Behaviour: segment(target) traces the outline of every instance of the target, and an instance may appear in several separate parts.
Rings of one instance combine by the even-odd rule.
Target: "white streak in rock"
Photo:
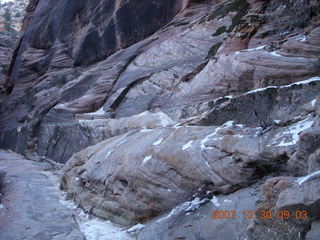
[[[298,183],[298,185],[304,184],[303,183],[313,179],[318,178],[320,177],[320,170],[319,170],[317,171],[316,171],[306,176],[298,178],[297,180],[296,178],[296,183]]]
[[[112,151],[108,151],[105,157],[106,158],[108,158],[112,153]]]
[[[193,142],[193,140],[190,140],[187,144],[183,145],[182,150],[185,150],[191,147]]]

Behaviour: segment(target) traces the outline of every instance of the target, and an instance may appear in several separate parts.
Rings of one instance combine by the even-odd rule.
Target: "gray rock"
[[[306,238],[306,240],[315,240],[319,239],[320,233],[320,222],[318,221],[316,221],[312,223],[312,227],[311,227],[310,231],[308,231]]]
[[[138,240],[160,239],[158,240],[175,239],[197,240],[201,239],[205,240],[214,239],[228,239],[230,240],[243,239],[247,238],[246,230],[251,224],[252,220],[245,217],[248,216],[249,211],[254,211],[257,201],[261,200],[261,183],[257,183],[250,187],[237,191],[234,193],[221,196],[216,196],[215,201],[210,201],[191,212],[183,211],[169,216],[169,213],[162,215],[148,223],[148,225],[139,233]],[[221,211],[225,212],[232,211],[236,211],[233,220],[231,215],[230,219],[223,218],[221,212],[221,218],[213,219],[211,217],[220,215],[212,213],[215,211]]]
[[[60,197],[59,193],[58,184],[50,172],[43,170],[48,167],[46,164],[29,161],[19,155],[1,150],[0,153],[0,168],[7,172],[6,192],[2,203],[5,207],[0,209],[0,239],[6,239],[10,240],[21,239],[66,239],[70,240],[77,239],[81,240],[85,238],[80,231],[74,217],[73,212],[59,202]]]

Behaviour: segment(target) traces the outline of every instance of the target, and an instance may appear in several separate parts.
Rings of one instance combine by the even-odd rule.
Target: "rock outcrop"
[[[196,197],[201,197],[202,201],[200,205],[204,205],[217,196],[229,199],[232,196],[238,197],[238,190],[250,186],[261,179],[273,176],[287,176],[295,173],[292,167],[300,164],[295,164],[294,160],[299,148],[308,132],[314,132],[308,139],[309,144],[318,134],[312,127],[318,119],[315,109],[317,96],[320,90],[319,78],[314,78],[307,81],[286,86],[261,89],[223,102],[223,108],[235,111],[232,115],[220,108],[220,113],[205,112],[202,117],[192,117],[183,122],[179,122],[170,126],[153,129],[134,130],[124,134],[110,138],[73,155],[65,167],[61,185],[77,203],[89,212],[106,219],[111,219],[122,224],[132,224],[147,221],[183,203]],[[295,177],[277,177],[266,182],[264,189],[266,203],[256,211],[255,206],[249,210],[257,212],[262,209],[269,210],[277,204],[278,212],[295,204],[297,210],[309,194],[298,187],[293,187],[291,191],[285,189],[294,185]],[[255,122],[246,122],[246,118],[238,119],[233,116],[248,116],[250,114],[241,115],[242,110],[249,108],[250,101],[245,99],[254,99],[259,105],[268,106],[264,99],[278,99],[270,104],[267,112]],[[299,231],[306,231],[311,222],[318,217],[316,210],[319,196],[317,187],[304,183],[310,189],[311,203],[304,208],[315,216],[301,229],[292,230],[292,236],[298,236]],[[218,121],[209,126],[200,126],[203,119],[213,115],[219,120],[221,114],[226,122],[220,126]],[[150,232],[141,232],[142,236],[157,236],[150,233],[163,232],[158,225],[150,224]],[[169,214],[167,218],[171,217],[169,222],[176,218],[184,223],[187,211],[176,214]],[[281,230],[285,236],[291,225],[284,223]],[[257,200],[262,200],[261,196],[246,206],[243,211],[247,211],[250,204],[255,205]],[[310,148],[305,152],[312,154],[318,147]],[[277,236],[277,228],[271,235],[265,234],[266,237]],[[255,232],[250,229],[250,236],[260,236]],[[211,225],[218,227],[222,223],[217,221]],[[291,202],[296,193],[301,197]],[[268,120],[268,125],[261,124],[261,120]],[[246,224],[241,222],[244,235]],[[289,105],[294,110],[286,113]],[[256,113],[252,112],[250,119],[254,119]],[[182,230],[178,228],[174,230],[175,234]],[[241,212],[241,207],[237,206],[236,211]],[[309,103],[313,105],[313,109],[308,108]],[[292,100],[288,103],[282,99]],[[275,219],[271,225],[276,226]],[[228,232],[227,227],[222,233]],[[306,95],[310,99],[304,99]],[[317,179],[318,175],[312,178]]]
[[[314,239],[319,221],[319,157],[320,29],[320,2],[315,0],[219,0],[213,1],[173,0],[150,1],[144,0],[94,0],[90,1],[60,0],[55,1],[31,0],[28,6],[21,37],[14,53],[5,87],[6,96],[0,102],[0,145],[36,159],[38,154],[65,164],[61,185],[71,198],[87,212],[126,226],[141,223],[147,225],[136,234],[138,239],[247,239]],[[210,219],[211,211],[237,211],[237,219]],[[287,219],[261,219],[261,210],[277,216],[278,211],[289,211],[292,215]],[[294,211],[308,211],[308,217],[302,220],[295,217]],[[208,223],[210,228],[200,231]]]

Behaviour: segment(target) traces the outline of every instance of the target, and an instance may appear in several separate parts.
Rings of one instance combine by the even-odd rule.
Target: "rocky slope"
[[[16,50],[9,71],[10,77],[5,84],[7,96],[1,101],[0,138],[1,147],[9,148],[33,158],[38,154],[65,164],[62,185],[69,196],[87,212],[126,226],[142,223],[147,225],[135,236],[139,239],[210,239],[317,239],[319,220],[319,161],[318,157],[319,135],[320,48],[320,1],[254,0],[198,1],[116,1],[98,0],[81,2],[61,0],[55,1],[32,0],[29,4],[22,37]],[[211,211],[237,211],[237,219],[210,219]],[[291,213],[287,219],[280,219],[279,212]],[[273,214],[271,219],[262,219],[261,213]],[[309,217],[301,217],[304,210]]]

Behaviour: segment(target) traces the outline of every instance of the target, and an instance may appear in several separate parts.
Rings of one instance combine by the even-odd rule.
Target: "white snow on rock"
[[[146,156],[143,161],[143,164],[147,163],[151,158],[152,160],[152,156],[148,155],[150,156]]]
[[[153,143],[154,146],[157,146],[161,144],[163,140],[162,138]]]
[[[127,232],[128,233],[131,235],[132,234],[136,234],[142,230],[145,226],[144,224],[139,223],[135,225],[128,229]]]
[[[212,203],[217,207],[221,206],[220,205],[218,198],[215,196],[213,196],[211,200]]]
[[[311,105],[314,107],[316,103],[316,99],[315,99],[311,101]]]
[[[4,208],[4,205],[2,204],[0,204],[0,209]]]
[[[80,229],[80,230],[85,236],[87,240],[129,240],[133,239],[122,229],[113,225],[110,221],[103,221],[96,219],[91,219],[86,221],[79,225]]]
[[[314,122],[312,118],[308,118],[292,125],[289,127],[285,129],[288,129],[277,137],[280,138],[285,136],[289,136],[289,141],[288,138],[283,139],[277,146],[283,146],[283,147],[287,146],[291,146],[295,144],[296,144],[299,139],[299,133],[311,127],[313,123]]]
[[[235,52],[235,54],[238,54],[244,52],[249,52],[262,50],[267,46],[265,45],[261,46],[259,46],[255,48],[247,49],[246,49],[239,51]]]
[[[320,77],[312,77],[314,78],[310,78],[305,80],[292,83],[292,84],[280,86],[269,86],[264,88],[260,88],[252,90],[241,95],[245,95],[258,92],[264,91],[268,89],[281,88],[279,89],[283,88],[287,88],[292,86],[295,85],[307,84],[311,82],[318,81],[320,81]]]
[[[220,138],[216,136],[219,130],[226,128],[231,127],[234,125],[234,121],[227,121],[221,126],[216,128],[213,133],[208,135],[203,139],[200,141],[200,145],[201,149],[209,148],[210,147],[206,147],[205,144],[207,142],[212,138],[216,139],[220,139]],[[241,124],[236,124],[235,126],[242,128],[246,127],[245,126]],[[242,135],[234,135],[232,136],[243,137],[243,135]]]
[[[272,120],[277,124],[279,124],[281,121],[282,120]]]
[[[159,113],[155,113],[157,114],[159,119],[160,119],[160,126],[166,126],[174,124],[174,122],[169,116],[162,112],[157,112]]]
[[[283,57],[275,51],[274,52],[270,52],[270,55],[277,57]]]
[[[144,128],[143,128],[139,131],[142,132],[148,132],[152,131],[152,129]]]
[[[193,143],[193,140],[190,140],[187,144],[183,145],[182,150],[185,150],[191,147]]]
[[[123,229],[114,225],[109,221],[104,221],[94,217],[92,217],[84,213],[82,209],[77,208],[73,202],[64,200],[64,196],[62,196],[59,202],[66,206],[66,207],[70,209],[75,213],[75,217],[79,225],[79,229],[84,235],[87,240],[132,240],[135,238],[130,237],[128,233]]]
[[[188,201],[179,205],[173,209],[171,211],[168,215],[162,218],[157,220],[157,222],[160,222],[164,220],[180,213],[184,213],[193,212],[199,208],[202,204],[208,201],[207,197],[201,200],[200,198],[196,197],[194,200],[190,201]]]
[[[231,203],[232,201],[228,199],[226,199],[225,198],[224,203]]]
[[[301,35],[299,36],[295,39],[299,42],[305,42],[307,40],[307,36],[305,35]]]
[[[296,180],[296,184],[297,182],[299,186],[300,185],[306,182],[316,178],[320,178],[320,170],[319,170],[317,171],[316,171],[310,174],[303,177],[301,177],[297,179]]]

